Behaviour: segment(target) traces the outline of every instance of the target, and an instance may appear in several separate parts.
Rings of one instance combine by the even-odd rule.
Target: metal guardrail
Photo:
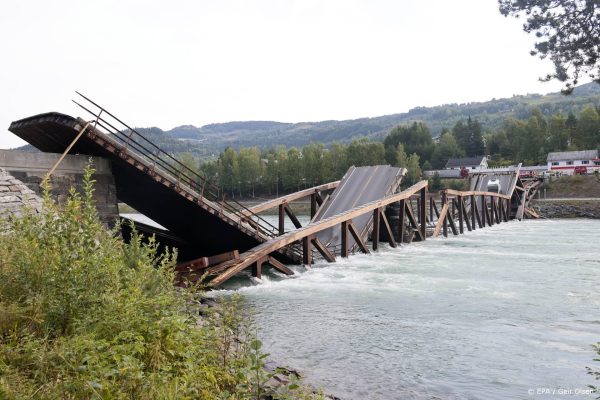
[[[261,234],[270,238],[278,236],[279,230],[265,219],[249,210],[246,206],[235,200],[226,200],[224,190],[206,178],[184,164],[149,140],[135,129],[128,125],[104,108],[79,92],[75,92],[88,104],[84,105],[77,101],[72,101],[93,117],[93,124],[95,129],[101,128],[122,146],[120,151],[131,152],[147,161],[151,170],[159,169],[163,174],[167,174],[176,181],[176,185],[184,185],[195,192],[201,197],[205,198],[219,206],[222,210],[234,215]]]

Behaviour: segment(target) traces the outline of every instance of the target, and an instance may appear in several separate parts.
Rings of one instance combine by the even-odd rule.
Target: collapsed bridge
[[[528,203],[539,183],[526,184],[519,179],[519,167],[496,179],[502,180],[501,191],[487,192],[488,179],[484,176],[473,178],[469,192],[443,191],[441,195],[428,193],[426,180],[398,193],[405,170],[388,166],[352,167],[341,180],[301,191],[248,208],[234,200],[227,199],[223,190],[189,168],[151,142],[137,131],[85,96],[80,95],[82,104],[76,102],[91,118],[87,120],[54,112],[37,115],[13,122],[9,130],[43,152],[79,154],[101,157],[111,161],[118,199],[165,227],[167,232],[148,230],[166,238],[179,249],[179,263],[176,269],[182,282],[208,276],[211,286],[217,286],[250,267],[254,276],[260,277],[263,263],[269,264],[284,274],[293,274],[286,264],[311,264],[316,257],[330,262],[357,252],[369,252],[367,241],[371,238],[373,250],[377,249],[381,237],[394,246],[443,234],[448,236],[448,226],[455,235],[463,233],[465,227],[470,230],[508,221],[513,218],[536,217],[528,208]],[[311,201],[311,221],[306,227],[302,226],[290,207],[291,202],[309,197]],[[279,214],[278,225],[274,226],[258,214],[276,206]],[[397,219],[387,219],[385,209],[392,204],[399,204]],[[284,221],[287,216],[297,229],[285,233]],[[324,198],[324,191],[334,191]]]

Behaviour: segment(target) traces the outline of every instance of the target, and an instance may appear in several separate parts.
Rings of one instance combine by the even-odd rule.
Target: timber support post
[[[462,196],[458,196],[455,200],[455,204],[456,204],[458,209],[459,225],[459,230],[460,234],[464,234],[463,217],[463,200]]]
[[[398,220],[399,227],[398,232],[399,230],[399,243],[403,243],[404,239],[405,221],[405,200],[400,200],[399,217],[399,222]]]
[[[348,221],[343,221],[341,224],[341,257],[346,258],[348,257],[349,249],[349,240],[348,236],[349,230],[348,226],[350,221],[346,220]]]
[[[311,219],[314,217],[317,211],[317,206],[318,208],[317,201],[317,191],[314,192],[316,193],[311,194],[310,199],[311,203],[310,214]]]
[[[471,194],[470,199],[471,217],[471,221],[472,229],[475,230],[476,228],[476,203],[475,196]]]
[[[380,228],[381,208],[376,208],[373,212],[373,221],[372,242],[372,247],[374,251],[378,249],[379,245],[379,243],[380,233],[379,235]]]
[[[443,233],[444,237],[448,237],[448,218],[447,218],[449,211],[448,207],[449,207],[448,203],[448,199],[446,191],[442,191],[442,208],[446,207],[447,211],[446,212],[443,216]]]
[[[278,221],[278,225],[279,235],[283,235],[285,232],[285,204],[280,204],[278,207],[278,217],[279,217]]]
[[[422,240],[425,241],[426,237],[426,208],[427,200],[426,202],[427,192],[427,187],[423,187],[420,191],[420,229]]]
[[[302,238],[303,258],[303,264],[306,266],[310,266],[312,263],[312,241],[310,236],[305,236],[307,237]]]

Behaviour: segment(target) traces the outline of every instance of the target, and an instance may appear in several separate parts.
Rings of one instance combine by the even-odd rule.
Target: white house
[[[550,152],[547,157],[548,171],[557,171],[566,174],[572,175],[575,171],[576,166],[582,171],[585,166],[585,172],[589,173],[600,170],[600,160],[598,150],[585,150],[581,151],[553,152]]]
[[[449,170],[459,170],[464,167],[470,172],[488,168],[488,161],[486,156],[478,156],[474,157],[462,158],[449,159],[445,165],[444,169]]]

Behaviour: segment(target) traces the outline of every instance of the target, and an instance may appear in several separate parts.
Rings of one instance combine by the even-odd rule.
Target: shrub
[[[198,307],[201,294],[193,289],[176,289],[173,285],[175,252],[158,253],[157,244],[152,238],[145,240],[134,231],[131,243],[124,243],[117,234],[118,227],[109,231],[100,223],[92,199],[93,187],[92,170],[88,168],[85,173],[84,193],[79,195],[73,188],[64,210],[59,210],[45,194],[43,214],[25,212],[22,218],[5,221],[0,238],[0,398],[79,399],[83,398],[140,399],[172,398],[215,399],[249,399],[261,392],[260,382],[256,383],[254,370],[260,347],[250,334],[251,323],[239,310],[239,299],[230,299],[215,313],[198,324]]]

